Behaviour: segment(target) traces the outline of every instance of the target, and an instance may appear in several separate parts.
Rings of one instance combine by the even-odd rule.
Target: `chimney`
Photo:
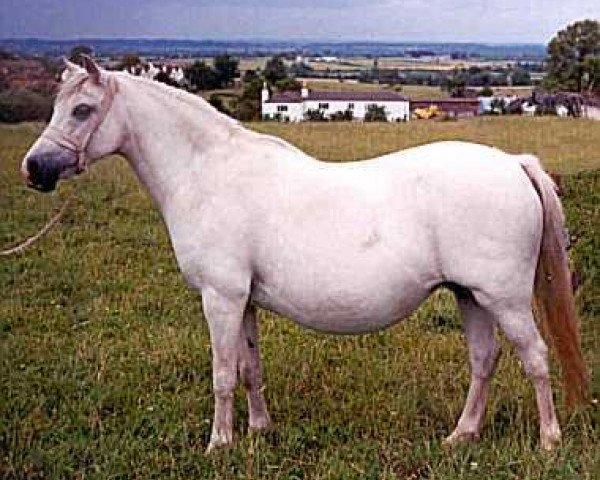
[[[301,98],[305,99],[308,98],[309,94],[309,89],[308,89],[306,81],[303,81],[303,83],[301,91]]]
[[[261,94],[261,99],[262,103],[264,103],[268,101],[270,97],[269,91],[266,82],[263,83],[263,88]]]

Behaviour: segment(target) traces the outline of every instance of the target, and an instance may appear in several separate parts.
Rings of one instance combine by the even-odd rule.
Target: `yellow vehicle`
[[[442,114],[442,110],[436,105],[431,105],[426,108],[419,108],[415,109],[413,113],[416,119],[430,119],[438,116]]]

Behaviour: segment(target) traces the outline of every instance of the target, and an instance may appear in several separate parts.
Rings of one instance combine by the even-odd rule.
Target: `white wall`
[[[262,116],[268,115],[273,118],[278,112],[283,120],[296,121],[302,121],[304,118],[304,113],[309,110],[318,110],[320,104],[328,103],[329,109],[323,110],[326,117],[338,112],[343,112],[349,109],[349,104],[354,103],[353,115],[356,120],[363,120],[367,110],[367,106],[373,104],[384,107],[389,121],[406,120],[410,119],[409,105],[409,101],[389,101],[385,102],[379,101],[356,101],[352,102],[346,101],[324,101],[308,100],[301,103],[262,103]],[[282,112],[278,111],[278,106],[287,106],[287,111]]]
[[[354,119],[363,120],[367,110],[367,106],[373,104],[384,107],[389,121],[404,120],[408,120],[410,116],[409,109],[409,101],[403,101],[385,102],[379,101],[323,101],[309,100],[304,102],[304,111],[318,109],[320,104],[329,103],[329,108],[324,111],[326,118],[339,111],[343,112],[349,109],[349,104],[354,103],[353,115]]]
[[[262,113],[261,111],[263,117],[267,115],[272,118],[279,114],[282,120],[286,121],[284,120],[295,122],[302,121],[304,118],[303,103],[262,103]],[[281,106],[287,108],[287,111],[279,111],[277,108]]]

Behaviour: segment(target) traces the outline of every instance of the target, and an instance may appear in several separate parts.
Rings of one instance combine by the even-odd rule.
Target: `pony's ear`
[[[67,58],[66,57],[62,57],[63,62],[65,65],[66,69],[73,73],[79,70],[80,68],[79,66],[72,62]]]
[[[82,71],[81,67],[67,59],[66,57],[63,57],[63,64],[64,62],[66,69],[62,72],[61,77],[61,81],[65,81],[69,78],[74,74],[78,72]]]
[[[80,54],[80,58],[81,58],[83,62],[83,66],[91,78],[95,83],[100,84],[101,76],[101,70],[94,60],[89,56],[84,54]]]

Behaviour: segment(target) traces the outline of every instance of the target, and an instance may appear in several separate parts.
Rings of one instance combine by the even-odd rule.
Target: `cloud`
[[[260,38],[338,40],[457,41],[514,42],[546,42],[558,29],[575,20],[586,18],[598,18],[598,0],[580,0],[569,2],[562,0],[431,0],[426,2],[414,0],[308,0],[302,1],[278,0],[96,0],[92,3],[79,0],[1,0],[0,5],[0,36],[37,36],[63,38],[76,37],[151,37],[184,38],[245,39]]]

